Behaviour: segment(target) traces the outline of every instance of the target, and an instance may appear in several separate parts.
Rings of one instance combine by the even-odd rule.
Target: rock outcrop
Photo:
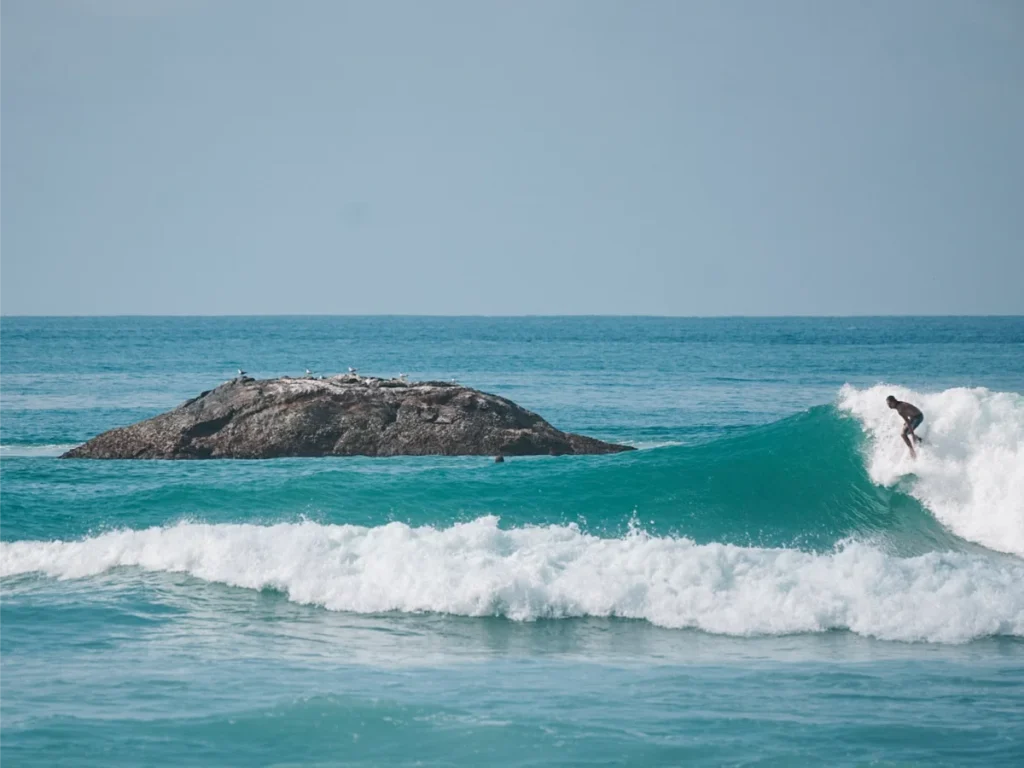
[[[632,449],[557,430],[539,416],[506,399],[452,383],[390,380],[350,375],[321,378],[286,378],[257,380],[242,375],[192,399],[169,412],[126,427],[112,429],[65,453],[62,458],[128,459],[253,459],[328,456],[605,454]]]

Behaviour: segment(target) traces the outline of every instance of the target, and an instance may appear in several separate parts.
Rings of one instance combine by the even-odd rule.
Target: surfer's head
[[[887,404],[890,408],[894,408],[898,405],[898,401],[896,397],[889,395],[886,399]]]

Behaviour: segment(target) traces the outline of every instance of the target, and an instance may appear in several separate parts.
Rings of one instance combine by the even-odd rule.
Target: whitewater
[[[1024,556],[1024,396],[1016,393],[992,392],[984,388],[955,388],[935,393],[918,392],[901,386],[878,385],[862,390],[846,385],[839,394],[839,407],[857,418],[868,436],[867,467],[873,482],[888,486],[904,483],[910,493],[956,535],[994,550]],[[918,433],[925,439],[914,461],[900,439],[902,422],[886,404],[885,397],[890,394],[919,406],[926,418]]]
[[[516,620],[591,616],[643,619],[659,626],[737,635],[780,634],[846,629],[866,636],[905,641],[960,642],[990,635],[1024,635],[1024,563],[1000,562],[964,553],[935,553],[913,558],[896,558],[869,544],[850,542],[828,556],[785,549],[756,549],[714,544],[699,546],[686,539],[650,536],[639,530],[619,540],[584,534],[576,526],[549,526],[502,530],[493,516],[441,530],[395,523],[375,528],[304,523],[268,526],[181,524],[168,528],[112,532],[78,542],[19,542],[2,544],[2,576],[39,572],[57,578],[83,578],[128,565],[152,571],[186,572],[203,580],[252,589],[278,589],[295,602],[360,613],[437,612],[469,616],[502,616]]]

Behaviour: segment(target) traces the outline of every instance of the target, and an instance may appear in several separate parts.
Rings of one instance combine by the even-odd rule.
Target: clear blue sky
[[[1018,314],[1024,312],[1024,4],[1014,0],[708,1],[346,2],[219,0],[4,0],[2,4],[2,231],[0,311],[6,314],[161,314],[363,313],[451,314]]]

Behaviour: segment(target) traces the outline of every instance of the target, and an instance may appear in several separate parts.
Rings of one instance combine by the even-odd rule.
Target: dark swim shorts
[[[912,418],[909,423],[908,430],[909,431],[917,430],[915,429],[922,423],[924,419],[923,415],[919,415]]]

